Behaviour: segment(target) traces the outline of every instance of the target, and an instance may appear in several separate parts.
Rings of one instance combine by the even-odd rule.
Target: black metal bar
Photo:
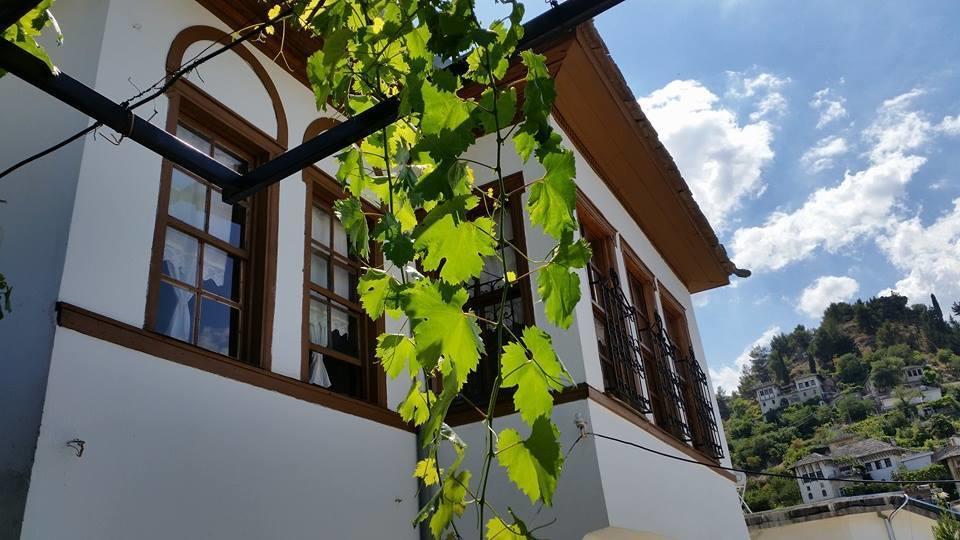
[[[0,31],[3,31],[15,23],[38,4],[38,0],[7,0],[6,5],[0,5]]]
[[[51,73],[45,63],[10,42],[0,39],[0,66],[25,81],[167,159],[223,188],[236,185],[241,178],[239,174],[185,143],[173,135],[155,126],[133,114],[130,109],[114,102],[63,72]]]
[[[399,97],[395,96],[380,103],[339,125],[318,135],[295,148],[283,153],[244,175],[237,188],[223,186],[225,201],[232,203],[251,195],[301,170],[396,121],[399,109]],[[544,45],[558,36],[573,29],[624,0],[568,0],[523,24],[524,36],[518,44],[517,51]],[[449,68],[456,69],[457,63]]]

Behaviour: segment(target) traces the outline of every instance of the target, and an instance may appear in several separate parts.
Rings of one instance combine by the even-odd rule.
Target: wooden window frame
[[[301,336],[302,346],[300,380],[307,383],[309,379],[310,353],[316,350],[337,360],[355,364],[354,359],[333,350],[312,344],[310,339],[309,314],[311,296],[315,293],[322,295],[330,301],[345,305],[358,314],[360,324],[365,325],[358,343],[362,393],[360,397],[336,392],[314,385],[320,391],[344,398],[387,408],[386,374],[374,356],[376,338],[386,329],[383,316],[373,322],[358,302],[352,302],[318,286],[314,286],[311,279],[312,243],[312,210],[318,202],[326,208],[333,220],[333,202],[344,197],[345,193],[338,183],[318,168],[312,167],[304,170],[303,177],[306,185],[305,208],[303,283],[303,303]],[[371,241],[371,263],[378,267],[382,264],[382,256]],[[368,202],[362,201],[366,211],[376,213],[381,211]],[[358,279],[361,273],[361,265],[356,265]]]
[[[227,361],[238,362],[266,370],[270,370],[275,290],[279,200],[277,186],[272,186],[247,203],[248,226],[246,230],[248,251],[246,275],[241,276],[242,319],[239,332],[237,357],[218,354],[191,343],[183,342],[187,347],[220,357]],[[168,90],[169,103],[166,124],[167,132],[176,133],[179,123],[198,131],[232,152],[251,158],[251,165],[268,160],[283,151],[283,147],[274,139],[245,120],[214,98],[188,82],[180,80]],[[160,334],[155,328],[167,226],[183,230],[178,220],[168,215],[174,165],[164,159],[161,166],[160,183],[149,274],[144,330]],[[190,235],[222,250],[227,243],[206,234],[198,235],[193,230]]]
[[[634,330],[637,334],[637,341],[641,348],[641,359],[646,377],[645,383],[646,395],[650,402],[653,423],[669,434],[672,428],[664,424],[668,422],[667,408],[673,407],[665,394],[665,390],[659,387],[658,360],[656,356],[658,344],[652,341],[656,339],[658,311],[656,301],[658,290],[658,282],[655,276],[626,241],[621,238],[621,248],[628,279],[628,289],[629,297],[635,309],[641,311],[647,328],[641,328],[638,318]]]
[[[663,323],[670,340],[684,359],[674,366],[676,373],[681,379],[682,398],[687,425],[690,431],[692,445],[696,446],[695,441],[705,441],[710,440],[712,434],[703,432],[704,424],[699,417],[700,413],[697,406],[698,399],[694,387],[697,383],[689,363],[698,361],[692,354],[692,342],[689,329],[689,323],[684,306],[660,282],[658,286],[663,314]]]
[[[602,343],[608,339],[607,314],[602,305],[598,292],[598,287],[603,287],[611,271],[619,276],[616,257],[617,230],[603,217],[601,212],[583,192],[578,189],[576,202],[576,206],[581,238],[589,243],[593,252],[586,269],[594,327],[597,334],[598,353],[602,371],[613,362],[608,353],[603,348]],[[607,367],[608,371],[615,368]],[[598,335],[602,331],[604,335]],[[598,274],[603,274],[601,278]]]
[[[519,298],[521,307],[524,326],[536,326],[531,280],[529,276],[529,265],[526,258],[525,222],[523,208],[524,178],[520,171],[504,178],[504,187],[508,193],[509,217],[513,231],[512,244],[518,253],[515,257],[516,265],[515,273],[520,279],[510,287],[515,287],[516,293],[508,293],[511,299]],[[476,189],[483,194],[482,199],[477,208],[470,212],[470,218],[488,216],[489,212],[484,206],[499,198],[500,190],[499,181],[494,180]],[[470,377],[480,377],[487,373],[495,373],[499,366],[493,365],[482,366],[483,362],[494,363],[495,361],[489,354],[481,355],[479,369]],[[450,409],[470,416],[476,411],[470,404],[458,401]],[[512,399],[513,389],[501,389],[498,395],[497,405]],[[466,309],[473,310],[479,300],[471,296],[466,305]],[[485,399],[480,403],[473,403],[482,407],[488,404]],[[497,292],[491,291],[482,295],[482,299]],[[436,389],[441,387],[438,379]],[[477,415],[476,420],[482,419]],[[467,290],[471,292],[468,285]]]

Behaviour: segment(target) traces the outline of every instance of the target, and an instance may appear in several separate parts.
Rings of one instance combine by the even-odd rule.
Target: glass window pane
[[[192,342],[195,301],[195,296],[192,291],[161,280],[158,293],[155,317],[155,330],[173,338],[183,341]]]
[[[311,281],[315,284],[329,290],[328,267],[329,263],[326,255],[318,249],[313,249],[310,264],[310,273]]]
[[[338,253],[345,256],[349,255],[347,236],[341,222],[337,219],[333,219],[334,227],[334,250]]]
[[[330,215],[324,209],[314,206],[312,210],[311,232],[313,240],[328,247],[330,243]]]
[[[240,313],[237,309],[203,296],[201,300],[200,321],[198,345],[211,351],[226,355],[237,356],[237,345],[239,330]]]
[[[247,172],[247,162],[219,146],[215,145],[214,149],[213,158],[217,161],[240,174]]]
[[[356,273],[349,268],[344,267],[340,265],[334,265],[334,293],[342,297],[354,302],[358,301],[357,284],[357,278]]]
[[[177,131],[176,136],[183,141],[193,147],[207,155],[210,155],[211,147],[209,139],[188,128],[181,124],[177,126]]]
[[[164,251],[162,265],[162,273],[172,278],[190,285],[197,285],[197,275],[199,243],[197,239],[174,228],[166,227]]]
[[[212,235],[238,247],[242,246],[244,234],[245,208],[240,205],[231,205],[224,202],[220,191],[214,190],[211,194],[211,202],[209,226],[209,231]]]
[[[240,293],[240,269],[242,264],[240,260],[224,251],[209,244],[205,244],[203,262],[203,289],[232,300],[239,301]]]
[[[329,347],[334,350],[353,357],[358,357],[358,318],[343,308],[334,304],[330,309],[331,320],[330,323],[330,343]]]
[[[330,357],[325,357],[325,365],[330,383],[329,389],[338,393],[356,397],[361,395],[361,387],[360,389],[361,375],[360,368],[352,364],[334,359]]]
[[[327,303],[313,296],[310,301],[309,314],[309,324],[310,342],[316,345],[327,347],[329,335],[328,328],[328,316],[329,308]]]
[[[170,197],[168,209],[169,215],[199,229],[204,230],[206,187],[192,177],[173,167]]]

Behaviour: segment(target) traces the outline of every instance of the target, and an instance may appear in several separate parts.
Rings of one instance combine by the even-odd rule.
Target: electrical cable
[[[743,473],[748,475],[774,477],[779,478],[809,481],[824,480],[838,482],[868,484],[911,485],[937,484],[946,483],[960,484],[960,480],[905,480],[901,481],[891,480],[868,480],[848,478],[822,478],[797,475],[786,473],[777,473],[745,469],[704,462],[671,454],[653,449],[638,443],[592,432],[585,432],[585,436],[590,436],[615,442],[640,449],[657,455],[679,461],[703,466],[714,469]]]
[[[210,60],[248,40],[263,31],[266,27],[271,26],[285,19],[294,10],[288,9],[272,20],[256,24],[249,30],[239,35],[229,43],[214,51],[201,57],[201,55],[225,38],[232,36],[230,33],[218,39],[204,49],[178,70],[168,74],[146,89],[139,92],[121,104],[130,111],[132,122],[132,111],[152,101],[164,93],[176,82],[185,75]],[[22,160],[0,172],[0,180],[26,165],[50,154],[103,126],[102,122],[98,121],[51,146]],[[131,104],[129,103],[137,98],[143,98]]]

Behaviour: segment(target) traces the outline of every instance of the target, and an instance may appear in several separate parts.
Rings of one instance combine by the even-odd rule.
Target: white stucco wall
[[[777,527],[750,530],[750,539],[755,540],[881,540],[889,538],[883,518],[872,512],[827,518]],[[933,540],[932,528],[936,520],[906,511],[900,511],[892,521],[896,540]]]
[[[414,434],[130,350],[61,328],[57,331],[44,416],[24,523],[24,540],[70,538],[78,540],[199,538],[218,539],[320,539],[418,538],[410,523],[417,510],[416,486],[410,474],[416,460]],[[76,437],[87,442],[81,459],[63,445]]]
[[[611,526],[642,532],[653,532],[669,538],[684,539],[712,538],[727,540],[747,538],[747,532],[735,487],[735,482],[704,466],[674,460],[613,441],[598,439],[596,443],[603,489]],[[596,403],[590,402],[590,431],[639,444],[657,451],[679,456],[686,456],[657,438]]]
[[[12,309],[0,323],[0,357],[4,372],[0,379],[0,456],[0,538],[15,538],[20,523],[41,415],[55,324],[54,304],[58,295],[77,180],[77,172],[84,147],[92,140],[88,136],[22,168],[0,181],[0,223],[0,270],[13,288]],[[0,171],[89,126],[87,117],[9,74],[0,79],[0,116],[4,134],[0,138]],[[44,35],[41,40],[54,62],[77,80],[89,84],[95,79],[108,0],[62,0],[56,7],[57,16],[72,23],[66,30],[66,46],[57,48],[55,35]]]

